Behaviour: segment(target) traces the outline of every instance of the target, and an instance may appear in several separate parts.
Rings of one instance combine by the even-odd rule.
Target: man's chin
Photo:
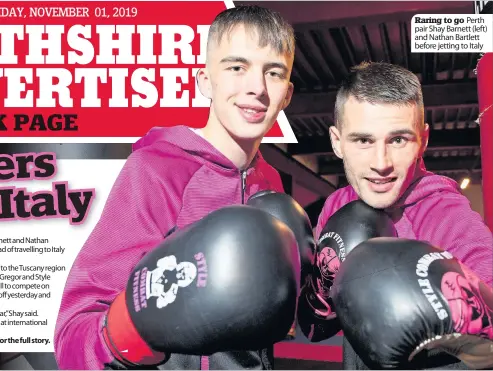
[[[391,207],[396,201],[396,197],[392,194],[376,194],[372,192],[365,192],[365,194],[359,196],[366,204],[376,209],[385,209]]]
[[[231,131],[232,136],[237,140],[242,141],[255,141],[261,139],[266,135],[268,131],[265,124],[254,124],[244,123],[245,126]]]

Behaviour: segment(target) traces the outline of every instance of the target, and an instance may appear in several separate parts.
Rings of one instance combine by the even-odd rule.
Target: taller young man
[[[63,296],[55,333],[55,353],[60,369],[96,369],[125,367],[117,362],[103,333],[103,329],[110,306],[120,292],[124,290],[132,269],[142,257],[176,229],[181,229],[201,219],[211,212],[229,205],[245,203],[250,195],[262,190],[283,191],[279,174],[264,161],[258,149],[263,137],[272,127],[280,111],[289,105],[293,90],[290,80],[295,48],[293,29],[277,13],[258,7],[239,7],[224,11],[214,20],[209,33],[206,67],[199,72],[197,77],[201,93],[211,100],[210,115],[206,126],[201,130],[194,131],[187,127],[155,128],[134,145],[133,150],[114,185],[98,223],[77,257],[69,276]],[[272,369],[273,348],[247,352],[216,353],[209,357],[172,354],[168,359],[158,353],[155,360],[145,360],[146,368],[181,369]]]

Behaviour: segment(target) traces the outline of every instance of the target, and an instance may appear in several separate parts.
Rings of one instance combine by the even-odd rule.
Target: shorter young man
[[[425,121],[423,100],[420,82],[414,74],[399,66],[383,63],[363,63],[354,68],[345,80],[337,94],[335,110],[335,125],[329,129],[334,153],[343,160],[348,186],[338,190],[329,196],[320,215],[316,229],[316,240],[318,240],[324,227],[334,214],[346,204],[359,199],[373,208],[384,210],[391,218],[399,238],[424,241],[448,251],[473,272],[485,283],[491,286],[493,282],[493,236],[479,214],[473,211],[467,198],[462,194],[456,182],[446,177],[437,175],[426,170],[423,158],[428,142],[429,128]],[[369,369],[354,352],[350,344],[344,341],[344,369]],[[318,295],[327,296],[322,291]]]

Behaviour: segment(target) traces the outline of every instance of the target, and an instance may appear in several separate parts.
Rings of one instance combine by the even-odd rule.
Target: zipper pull
[[[246,170],[242,172],[242,190],[244,193],[246,186],[246,182],[247,172]]]
[[[241,203],[244,204],[245,202],[245,193],[246,183],[247,171],[245,170],[241,172],[242,189],[241,192]]]

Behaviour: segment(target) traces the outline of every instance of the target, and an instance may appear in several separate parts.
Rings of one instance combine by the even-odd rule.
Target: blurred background
[[[350,67],[364,61],[382,61],[397,64],[407,68],[417,75],[422,83],[427,122],[431,128],[429,145],[424,160],[428,170],[453,178],[462,185],[463,191],[471,202],[473,209],[483,215],[481,178],[480,134],[477,122],[478,110],[477,81],[474,71],[479,55],[472,53],[411,53],[411,19],[416,14],[474,14],[474,1],[426,1],[380,2],[376,1],[360,2],[302,2],[263,1],[258,2],[235,2],[235,4],[256,4],[276,10],[292,23],[296,32],[296,52],[292,77],[295,88],[292,102],[285,112],[298,140],[297,144],[276,146],[284,152],[283,166],[272,160],[285,174],[286,189],[291,190],[293,196],[306,207],[314,222],[328,192],[347,185],[342,162],[333,153],[329,137],[329,128],[333,123],[334,102],[338,85]],[[304,170],[298,169],[298,164],[303,164]]]

